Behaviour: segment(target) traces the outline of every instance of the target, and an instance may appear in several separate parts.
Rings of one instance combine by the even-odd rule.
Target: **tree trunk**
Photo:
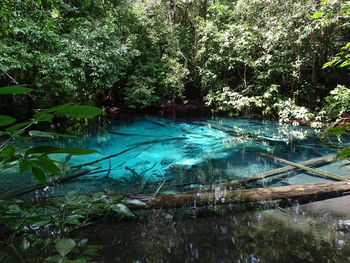
[[[272,187],[274,188],[265,188],[247,189],[228,191],[204,193],[181,194],[175,195],[153,196],[127,196],[129,197],[137,199],[146,203],[146,207],[141,207],[141,209],[154,209],[177,208],[196,205],[197,206],[203,206],[215,204],[230,204],[248,202],[252,202],[270,200],[279,200],[283,201],[298,200],[305,200],[312,201],[319,200],[323,198],[328,198],[332,195],[337,197],[343,195],[343,193],[350,191],[350,182],[342,181],[343,182],[325,183],[315,183],[299,185]]]

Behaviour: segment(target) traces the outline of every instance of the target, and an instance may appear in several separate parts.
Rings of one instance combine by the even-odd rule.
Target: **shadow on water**
[[[212,208],[205,212],[201,212],[192,207],[183,209],[181,217],[172,211],[155,211],[146,216],[127,222],[108,219],[90,227],[78,235],[89,238],[89,242],[95,242],[104,246],[100,259],[105,263],[124,262],[221,262],[273,263],[288,262],[349,262],[350,252],[349,233],[336,231],[336,224],[329,218],[311,218],[300,212],[299,206],[295,206],[290,209],[277,209],[261,211],[240,211],[236,212],[231,207],[228,211],[221,207]]]

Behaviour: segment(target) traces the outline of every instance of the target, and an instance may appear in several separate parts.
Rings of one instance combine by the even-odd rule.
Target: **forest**
[[[349,193],[350,119],[350,1],[340,0],[0,0],[0,262],[18,263],[58,262],[77,263],[100,262],[262,262],[346,262],[350,257],[350,211],[346,213],[347,202],[328,205],[325,213],[314,215],[301,204],[335,197],[341,198]],[[332,214],[340,206],[342,221]]]
[[[349,111],[349,7],[348,1],[277,1],[256,0],[242,1],[192,1],[188,0],[150,1],[89,0],[83,1],[45,0],[31,1],[17,0],[11,1],[1,0],[0,86],[24,84],[36,91],[28,98],[2,99],[1,107],[4,111],[24,104],[23,110],[72,103],[111,107],[125,107],[133,109],[145,109],[168,104],[193,104],[206,105],[215,111],[227,112],[233,115],[257,115],[287,121],[332,120],[341,117]]]

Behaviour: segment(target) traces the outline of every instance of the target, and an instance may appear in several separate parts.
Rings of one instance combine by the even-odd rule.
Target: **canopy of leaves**
[[[1,104],[4,108],[15,107],[19,101],[29,103],[31,107],[40,106],[48,107],[69,102],[91,102],[97,105],[126,106],[132,108],[143,108],[172,101],[185,102],[192,100],[206,103],[215,109],[229,111],[236,114],[258,113],[276,117],[282,116],[281,107],[291,99],[295,111],[304,106],[309,111],[316,113],[324,106],[324,99],[338,84],[346,86],[350,83],[344,68],[348,68],[349,6],[348,1],[318,1],[314,0],[298,1],[267,0],[209,1],[182,0],[164,1],[160,0],[132,1],[111,0],[99,1],[70,1],[66,0],[22,1],[3,0],[1,8],[0,69],[0,84],[11,86],[16,82],[25,83],[37,92],[37,100],[15,98],[14,101],[2,99]],[[237,95],[224,98],[214,95],[224,90]],[[247,97],[251,99],[244,101],[244,106],[235,102]],[[329,67],[322,69],[325,62],[327,66],[338,65],[343,68]]]

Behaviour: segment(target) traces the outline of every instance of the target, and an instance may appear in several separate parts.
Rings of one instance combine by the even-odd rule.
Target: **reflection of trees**
[[[255,262],[263,262],[278,263],[283,262],[287,259],[291,262],[346,262],[346,257],[349,250],[349,237],[338,231],[333,231],[332,224],[323,224],[298,212],[300,208],[296,207],[289,210],[277,210],[242,212],[248,208],[242,208],[236,211],[236,206],[228,210],[235,214],[226,213],[224,208],[218,207],[211,208],[211,213],[206,210],[195,210],[192,206],[175,211],[156,212],[136,221],[121,222],[117,224],[99,225],[92,226],[83,236],[93,243],[96,239],[99,243],[110,245],[104,248],[102,255],[108,255],[104,262]],[[339,240],[343,241],[343,247],[338,246]]]

